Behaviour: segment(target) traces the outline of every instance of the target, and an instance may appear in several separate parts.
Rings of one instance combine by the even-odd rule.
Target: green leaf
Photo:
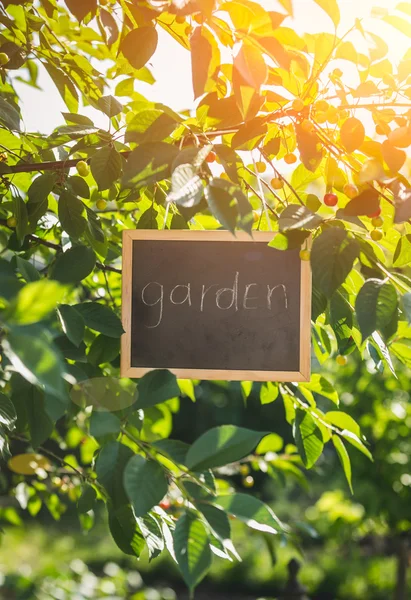
[[[120,432],[121,425],[121,421],[117,415],[111,412],[99,411],[94,409],[91,415],[90,420],[90,435],[96,438],[101,438],[106,436],[113,435],[117,436]]]
[[[128,462],[134,455],[130,448],[116,441],[112,441],[103,446],[98,456],[95,467],[98,481],[102,484],[109,496],[114,507],[120,507],[129,503],[124,489],[123,480],[124,471]]]
[[[331,383],[323,376],[319,374],[313,374],[309,383],[299,384],[304,388],[310,390],[310,391],[330,400],[338,406],[339,404],[339,397],[337,392]]]
[[[15,256],[16,264],[18,270],[24,278],[28,283],[40,280],[40,274],[36,267],[30,262],[26,260],[19,256]]]
[[[280,231],[287,231],[297,229],[304,229],[309,230],[316,229],[321,224],[323,220],[321,217],[304,206],[293,204],[289,204],[281,214],[279,220],[279,227]]]
[[[63,331],[71,342],[78,347],[82,341],[84,336],[85,324],[83,317],[74,307],[62,304],[58,308],[58,314]]]
[[[129,461],[125,469],[123,478],[125,491],[133,507],[136,516],[141,517],[145,515],[155,506],[161,501],[168,491],[168,482],[165,473],[164,468],[154,461],[145,459],[139,455],[134,455]]]
[[[253,219],[252,208],[240,187],[220,178],[213,178],[205,189],[205,197],[212,212],[219,221],[223,227],[234,233],[236,226],[237,226],[251,234]]]
[[[322,435],[312,416],[306,411],[297,408],[296,415],[293,427],[293,432],[298,451],[306,468],[309,469],[315,464],[322,453],[324,445]]]
[[[180,518],[177,523],[174,533],[174,545],[176,557],[185,582],[191,591],[197,586],[207,573],[211,565],[211,551],[209,545],[209,539],[205,528],[202,522],[191,513],[185,513]]]
[[[407,293],[402,296],[403,309],[408,323],[411,323],[411,293]]]
[[[284,442],[282,438],[277,434],[273,433],[266,436],[259,444],[256,450],[256,454],[260,455],[265,454],[269,452],[278,452],[283,448]]]
[[[94,488],[90,485],[86,484],[79,499],[78,498],[77,506],[79,514],[84,514],[94,509],[97,499],[97,494]]]
[[[137,187],[146,186],[165,179],[171,176],[171,166],[178,154],[178,149],[173,145],[162,142],[149,142],[141,145],[132,151],[128,158],[124,169],[123,182],[123,187]]]
[[[172,191],[168,194],[167,201],[175,203],[186,208],[190,208],[200,203],[201,200],[204,194],[204,189],[202,181],[195,169],[191,164],[181,164],[173,171],[171,180],[172,184]]]
[[[158,224],[157,220],[158,212],[157,208],[152,204],[147,210],[143,212],[137,224],[137,229],[158,229]]]
[[[269,506],[268,506],[253,496],[246,494],[237,493],[233,494],[220,496],[212,499],[212,503],[221,509],[234,516],[246,524],[250,528],[266,533],[275,534],[282,530],[282,525]]]
[[[259,432],[231,425],[225,425],[211,429],[195,441],[188,451],[186,463],[188,468],[193,471],[200,471],[211,468],[219,467],[239,460],[250,454],[256,447],[267,432]]]
[[[123,506],[115,510],[109,510],[108,519],[110,532],[116,544],[123,553],[139,558],[145,546],[145,540],[138,525],[132,509],[128,506]]]
[[[227,514],[222,510],[210,504],[200,502],[198,504],[198,508],[204,516],[213,531],[214,535],[222,541],[230,539],[231,535],[231,529],[229,520]]]
[[[10,308],[10,319],[20,324],[29,324],[38,322],[45,318],[57,305],[63,298],[66,293],[66,289],[57,282],[52,281],[45,279],[26,284],[19,292],[16,298]]]
[[[50,278],[66,284],[73,283],[78,283],[90,275],[94,269],[96,261],[96,256],[94,252],[91,248],[80,245],[74,246],[65,252],[58,255],[56,260],[50,271]]]
[[[152,446],[160,452],[160,454],[165,455],[171,459],[173,463],[185,465],[185,463],[187,452],[189,448],[189,445],[185,443],[178,440],[168,439],[163,439],[152,442]]]
[[[361,438],[361,432],[359,424],[348,414],[340,411],[330,411],[325,414],[325,420],[335,426],[343,430],[346,430],[352,433],[359,438]]]
[[[11,431],[15,428],[15,423],[17,419],[16,411],[14,405],[8,397],[2,393],[0,393],[0,424],[4,425],[4,426]]]
[[[66,392],[63,379],[64,367],[57,349],[42,335],[38,333],[28,333],[23,328],[13,331],[8,335],[7,340],[3,340],[3,347],[6,354],[12,364],[19,373],[28,381],[34,385],[38,384],[44,387],[45,391],[62,399],[66,399]]]
[[[133,30],[124,37],[120,45],[120,50],[131,65],[138,70],[145,66],[156,50],[158,41],[158,35],[155,27],[149,26],[143,26]]]
[[[68,178],[67,182],[71,187],[74,194],[81,197],[81,198],[88,199],[90,198],[90,190],[88,185],[84,178],[76,175]]]
[[[314,0],[328,15],[332,20],[336,28],[340,22],[340,11],[339,6],[337,0]]]
[[[63,191],[59,198],[58,207],[58,214],[61,225],[64,231],[70,236],[76,239],[86,230],[87,222],[83,215],[85,209],[83,203],[71,193],[67,191]]]
[[[349,304],[342,294],[337,292],[332,296],[330,303],[330,323],[336,337],[339,354],[344,355],[348,354],[355,346],[355,343],[352,335],[353,321],[353,312]]]
[[[27,192],[28,196],[28,203],[40,203],[47,199],[49,195],[52,191],[55,185],[56,181],[56,177],[54,173],[47,172],[41,175],[33,180]]]
[[[333,294],[344,281],[350,272],[359,253],[360,249],[358,243],[354,240],[350,238],[345,230],[333,227],[325,230],[314,240],[311,255],[311,261],[314,285],[320,289],[326,297],[330,298]]]
[[[98,189],[102,191],[110,188],[112,184],[120,178],[122,171],[122,160],[121,156],[114,147],[108,146],[97,151],[92,157],[90,163],[91,172],[98,185]]]
[[[293,230],[283,233],[275,233],[272,241],[268,245],[271,247],[281,251],[290,250],[296,249],[301,247],[303,243],[310,235],[309,231]]]
[[[25,404],[27,419],[31,442],[35,449],[39,447],[42,443],[50,437],[54,429],[54,423],[45,410],[44,393],[36,387],[32,385],[26,393]]]
[[[144,375],[139,381],[138,386],[138,398],[136,406],[138,408],[146,408],[166,401],[172,398],[179,397],[180,393],[180,389],[177,383],[176,377],[169,370],[153,370]]]
[[[404,236],[400,237],[394,253],[393,262],[393,267],[399,267],[408,266],[411,262],[411,235],[409,234]]]
[[[146,142],[159,142],[170,136],[177,126],[177,121],[175,116],[159,109],[150,108],[138,111],[128,125],[125,137],[125,143],[134,142],[140,144]]]
[[[119,114],[123,111],[123,105],[115,98],[111,95],[100,97],[97,101],[97,105],[100,110],[109,117],[111,118]]]
[[[13,197],[13,212],[15,217],[17,221],[16,229],[15,230],[18,241],[22,244],[26,235],[28,232],[28,216],[27,207],[25,203],[22,198],[18,195]]]
[[[96,366],[114,361],[119,356],[120,348],[120,342],[119,338],[110,337],[100,334],[94,340],[90,347],[88,354],[88,362]]]
[[[353,494],[352,479],[352,475],[351,464],[349,456],[344,444],[339,436],[333,434],[332,441],[337,452],[343,468],[351,493]]]
[[[158,556],[164,550],[164,537],[160,526],[156,518],[151,513],[146,516],[147,517],[137,518],[137,523],[146,542],[150,561]]]
[[[0,122],[7,128],[11,130],[15,130],[20,131],[20,114],[13,105],[9,104],[4,98],[0,98]]]
[[[377,330],[385,337],[390,337],[395,331],[390,327],[394,319],[398,319],[398,300],[397,293],[394,286],[390,282],[377,279],[369,279],[364,284],[357,296],[355,305],[358,324],[364,340]]]
[[[119,338],[124,332],[120,319],[117,316],[110,308],[97,302],[86,302],[84,303],[75,305],[75,309],[83,318],[87,327],[98,332],[111,337]]]

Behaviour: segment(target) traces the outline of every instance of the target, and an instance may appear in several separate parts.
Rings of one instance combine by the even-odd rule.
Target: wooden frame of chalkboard
[[[204,244],[212,242],[224,242],[228,244],[235,244],[239,242],[262,243],[265,247],[272,239],[276,233],[253,231],[253,238],[243,232],[236,232],[235,238],[230,232],[221,230],[124,230],[123,235],[122,298],[122,319],[124,331],[121,342],[121,377],[139,378],[151,370],[160,368],[169,369],[180,379],[227,380],[270,381],[283,381],[302,382],[310,380],[311,370],[311,298],[312,290],[310,261],[301,261],[299,288],[299,353],[298,368],[290,370],[284,370],[232,369],[186,368],[182,366],[174,367],[167,364],[148,366],[139,366],[132,363],[133,266],[133,242],[140,241],[163,242],[167,241],[180,243],[193,242]]]

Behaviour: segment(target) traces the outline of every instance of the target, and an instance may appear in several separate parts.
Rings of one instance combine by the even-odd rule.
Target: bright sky
[[[151,100],[161,102],[177,110],[191,106],[193,101],[189,53],[165,33],[160,36],[160,43],[152,62],[153,72],[157,82],[151,86],[141,82],[135,88]],[[22,99],[22,109],[26,130],[32,131],[50,132],[57,126],[65,123],[60,113],[67,110],[54,85],[46,73],[41,72],[40,82],[43,92],[18,83],[17,87]],[[411,45],[410,39],[392,27],[370,16],[372,8],[377,7],[393,9],[397,3],[395,0],[339,0],[342,17],[340,33],[343,33],[352,26],[356,18],[363,18],[363,28],[383,37],[390,47],[390,57],[394,63],[399,61]],[[298,33],[313,33],[330,31],[332,26],[330,19],[312,0],[294,0],[294,4],[296,17],[294,21],[288,20],[283,24],[294,28]],[[95,124],[106,127],[107,119],[92,109],[88,108],[80,111],[94,119]],[[282,10],[276,0],[262,0],[262,4],[270,10]]]

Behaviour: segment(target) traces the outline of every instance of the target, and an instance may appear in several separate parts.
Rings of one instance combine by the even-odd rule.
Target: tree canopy
[[[62,489],[76,503],[83,528],[91,528],[93,509],[105,502],[111,534],[122,551],[138,557],[146,547],[152,559],[166,549],[178,564],[187,586],[193,590],[210,568],[212,554],[231,561],[239,557],[230,538],[230,516],[256,530],[293,539],[293,525],[281,522],[263,500],[236,487],[229,476],[244,473],[243,488],[252,485],[251,467],[273,476],[280,472],[299,478],[317,463],[326,444],[334,447],[352,489],[351,447],[372,460],[371,449],[357,421],[339,406],[339,391],[321,369],[331,357],[343,370],[352,353],[366,366],[395,380],[397,370],[411,365],[411,192],[407,151],[411,144],[411,51],[395,64],[388,58],[388,43],[354,19],[348,32],[339,27],[344,2],[311,0],[330,17],[331,33],[299,35],[292,27],[293,0],[279,0],[275,11],[248,0],[65,0],[4,0],[0,9],[0,345],[0,449],[10,477],[9,490],[33,516],[45,505],[56,519],[63,513]],[[178,379],[166,370],[153,371],[136,381],[119,378],[121,239],[123,229],[220,229],[273,231],[272,247],[281,250],[301,248],[300,258],[311,262],[313,277],[312,335],[314,375],[309,383],[206,383]],[[282,451],[274,421],[263,431],[239,426],[237,419],[226,416],[189,443],[171,437],[182,399],[200,395],[236,397],[239,402],[282,403],[296,444]],[[136,82],[154,82],[150,62],[159,44],[159,32],[170,36],[191,54],[194,104],[177,112],[136,92]],[[51,135],[26,130],[17,86],[39,87],[39,72],[50,77],[68,109]],[[379,14],[386,26],[411,37],[411,2],[400,2],[393,11]],[[88,105],[106,117],[105,129],[82,113]]]

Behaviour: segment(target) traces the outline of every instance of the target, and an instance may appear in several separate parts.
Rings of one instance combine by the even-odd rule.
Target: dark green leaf
[[[281,214],[279,220],[279,227],[280,231],[285,231],[297,229],[305,229],[307,230],[316,229],[323,221],[321,217],[304,206],[293,204],[289,204]]]
[[[190,513],[185,513],[178,520],[174,534],[174,545],[176,557],[185,582],[192,591],[204,577],[208,571],[211,565],[211,554],[207,532],[203,524],[200,520]]]
[[[139,455],[135,455],[128,462],[124,472],[124,487],[137,517],[141,517],[145,515],[155,506],[161,501],[166,494],[168,489],[168,483],[164,469],[158,463],[151,460],[149,461]]]
[[[145,186],[167,178],[171,176],[171,165],[175,159],[178,153],[178,149],[173,145],[162,142],[150,142],[142,144],[132,151],[128,158],[124,169],[123,182],[123,186],[136,187]]]
[[[120,319],[115,314],[110,308],[97,302],[86,302],[84,303],[75,305],[75,309],[80,313],[84,320],[87,327],[110,337],[118,338],[124,333]]]
[[[74,307],[62,304],[58,308],[58,316],[59,316],[63,331],[71,342],[78,347],[82,341],[84,336],[85,324],[83,317]]]
[[[144,375],[139,381],[138,386],[138,395],[137,408],[146,408],[158,404],[175,397],[179,397],[180,391],[176,378],[169,370],[153,370]]]
[[[90,347],[88,354],[88,361],[95,366],[105,363],[111,362],[116,359],[120,351],[120,343],[119,338],[110,337],[100,334],[94,340]]]
[[[120,432],[121,422],[118,416],[111,412],[99,411],[94,409],[91,415],[90,422],[90,435],[97,438],[101,438],[106,436],[113,435],[117,436]]]
[[[134,455],[130,448],[116,441],[112,441],[107,444],[101,449],[96,462],[96,472],[98,480],[104,487],[111,499],[113,506],[118,508],[129,503],[124,489],[123,480],[124,471],[128,462]]]
[[[344,281],[350,272],[359,253],[359,246],[357,242],[349,237],[347,233],[344,229],[336,228],[329,228],[322,232],[322,234],[314,240],[311,255],[311,260],[314,285],[320,289],[326,297],[330,298],[333,294]]]
[[[109,510],[109,526],[111,534],[116,544],[122,552],[129,555],[139,557],[145,546],[145,541],[132,510],[129,506],[123,506],[115,510]]]
[[[58,204],[58,214],[61,225],[64,231],[70,236],[76,239],[86,230],[87,222],[83,215],[84,211],[84,205],[80,200],[70,193],[64,190],[60,196]]]
[[[96,261],[96,257],[94,252],[90,247],[80,246],[74,246],[65,252],[58,255],[56,261],[51,269],[50,277],[62,283],[78,283],[90,275],[94,269]]]
[[[119,114],[123,111],[123,106],[117,99],[110,95],[104,96],[98,99],[97,104],[98,108],[106,115],[111,118]]]
[[[90,190],[88,185],[84,178],[79,176],[73,176],[68,179],[67,183],[68,183],[71,187],[74,194],[81,197],[81,198],[88,199],[90,198]]]
[[[122,171],[122,161],[121,156],[114,147],[108,146],[97,151],[91,158],[90,165],[92,174],[98,185],[98,189],[102,191],[110,188],[112,184],[120,178]]]
[[[47,199],[48,195],[50,194],[53,189],[56,182],[56,177],[54,173],[47,172],[41,175],[33,180],[27,192],[28,196],[28,203],[40,203]]]
[[[198,504],[198,508],[204,516],[213,531],[214,535],[222,541],[230,538],[231,534],[231,529],[229,520],[227,514],[222,510],[210,504],[202,503],[202,502]]]
[[[394,287],[390,282],[377,279],[369,279],[364,284],[357,296],[355,305],[357,318],[363,340],[370,336],[376,330],[380,331],[383,335],[387,333],[385,330],[389,327],[398,314],[398,300],[397,293]]]
[[[16,256],[16,265],[18,270],[27,282],[32,282],[37,281],[41,278],[39,272],[33,264],[27,260],[26,260],[19,256]]]
[[[3,125],[9,129],[14,130],[20,131],[20,115],[16,108],[7,102],[7,100],[3,98],[0,98],[0,121]],[[4,51],[2,48],[2,52]]]
[[[187,454],[186,464],[190,470],[200,471],[211,468],[219,467],[240,460],[252,452],[261,440],[268,433],[254,431],[232,425],[225,425],[211,429],[198,438],[190,448]]]
[[[344,208],[344,214],[348,216],[358,216],[371,215],[376,213],[380,206],[379,193],[373,188],[368,188],[362,192],[356,197],[351,200]]]

